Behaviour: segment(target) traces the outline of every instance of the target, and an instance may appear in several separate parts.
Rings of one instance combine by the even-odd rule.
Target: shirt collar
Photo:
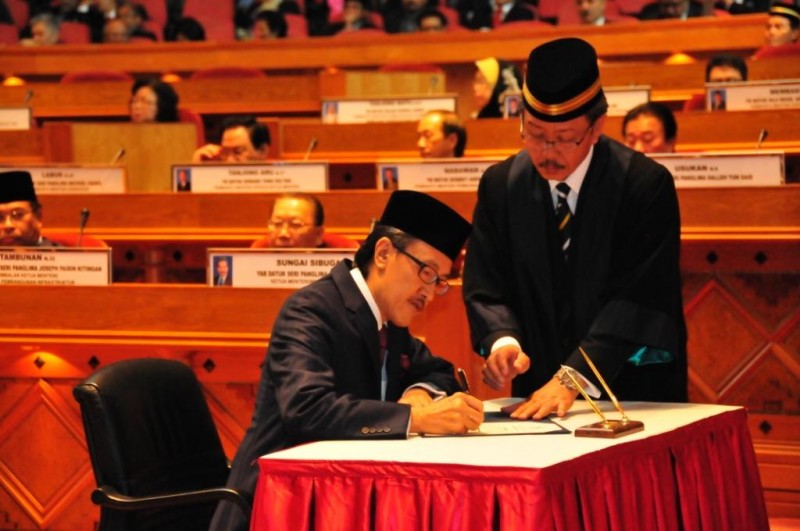
[[[350,270],[350,274],[363,297],[364,297],[370,308],[376,321],[377,329],[380,330],[384,324],[377,304],[359,268],[355,267]]]
[[[584,159],[568,177],[564,181],[550,180],[547,181],[550,187],[552,199],[555,207],[557,203],[557,196],[556,187],[560,182],[564,182],[568,184],[570,188],[570,193],[567,200],[574,215],[576,211],[577,200],[579,193],[581,187],[589,168],[593,154],[594,146],[592,146]]]

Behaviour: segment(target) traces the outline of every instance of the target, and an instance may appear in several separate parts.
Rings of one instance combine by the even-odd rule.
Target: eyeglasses
[[[524,128],[521,132],[521,140],[532,149],[543,151],[549,148],[562,153],[567,153],[576,150],[584,141],[593,128],[594,124],[592,124],[579,140],[563,139],[557,139],[554,141],[547,140],[544,134],[539,133],[535,134],[528,133]]]
[[[129,102],[131,106],[138,104],[144,105],[153,106],[157,104],[156,100],[147,99],[143,98],[131,98]]]
[[[301,230],[310,225],[302,220],[296,219],[272,219],[268,221],[268,226],[269,230],[273,231],[277,229],[279,230],[285,227],[292,232]]]
[[[448,282],[440,277],[434,269],[434,268],[409,253],[405,250],[399,247],[395,247],[399,252],[412,260],[416,264],[419,266],[418,277],[426,284],[431,284],[435,285],[434,291],[438,295],[443,295],[448,291],[449,287]]]
[[[6,212],[0,211],[0,221],[5,221],[6,219],[10,219],[14,222],[21,222],[28,218],[32,213],[33,211],[22,208],[16,208]]]

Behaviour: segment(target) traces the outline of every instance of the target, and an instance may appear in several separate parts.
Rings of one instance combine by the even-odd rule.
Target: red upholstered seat
[[[205,126],[201,116],[197,113],[187,108],[178,108],[178,114],[179,122],[184,123],[191,123],[195,124],[197,133],[197,146],[200,147],[205,144]]]
[[[79,234],[75,233],[50,233],[42,235],[47,239],[53,242],[66,247],[77,247],[80,239],[80,248],[108,248],[108,245],[102,240],[86,234],[79,238]]]
[[[706,101],[705,94],[693,94],[689,99],[685,101],[682,109],[684,112],[691,111],[700,111],[705,110],[706,106]]]
[[[62,22],[60,26],[60,41],[66,44],[86,44],[90,43],[90,31],[88,25],[77,22]]]
[[[287,26],[287,38],[304,38],[308,37],[308,26],[307,21],[304,15],[296,14],[285,14],[284,16]]]
[[[6,4],[11,15],[14,21],[14,24],[18,30],[24,28],[29,23],[29,8],[27,0],[6,0]]]
[[[234,3],[229,1],[217,0],[185,0],[182,16],[196,19],[203,27],[205,31],[207,40],[225,42],[235,40],[234,15]]]
[[[0,24],[0,44],[9,45],[13,45],[17,44],[18,40],[18,28],[11,24]]]
[[[356,241],[341,235],[335,234],[336,233],[325,232],[323,235],[323,247],[328,248],[333,248],[354,249],[358,248],[360,244]],[[270,248],[270,240],[266,236],[253,242],[250,247],[253,248]]]
[[[800,56],[800,44],[786,44],[788,45],[774,46],[765,46],[756,51],[752,58],[753,60],[757,60],[776,57],[783,57]]]

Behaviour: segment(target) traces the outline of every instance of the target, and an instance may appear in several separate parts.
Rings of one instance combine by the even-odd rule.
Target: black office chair
[[[218,434],[198,380],[190,368],[180,362],[160,359],[136,359],[116,363],[103,368],[74,388],[73,395],[80,404],[88,447],[98,488],[91,495],[92,502],[101,506],[100,531],[144,530],[207,530],[218,501],[224,499],[233,502],[249,515],[251,510],[251,502],[235,490],[224,488],[229,468]]]

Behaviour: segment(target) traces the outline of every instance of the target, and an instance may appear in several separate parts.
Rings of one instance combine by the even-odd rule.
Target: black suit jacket
[[[644,6],[640,12],[638,18],[641,20],[655,20],[664,19],[661,14],[658,2],[654,2]],[[688,17],[690,18],[703,16],[703,5],[700,3],[692,0],[689,5],[689,10]]]
[[[387,386],[386,401],[381,401],[380,391],[381,375],[379,336],[375,317],[350,275],[352,263],[346,260],[334,267],[330,274],[293,294],[285,303],[275,322],[261,379],[252,422],[233,462],[229,485],[253,494],[258,474],[257,459],[263,455],[305,442],[335,439],[405,439],[410,417],[410,407],[396,402],[409,385],[425,382],[435,385],[449,394],[458,390],[451,363],[432,355],[423,343],[411,337],[406,328],[388,326]],[[211,529],[248,529],[246,521],[235,507],[221,503]]]
[[[686,400],[685,330],[679,273],[680,219],[673,178],[664,167],[608,138],[600,137],[580,191],[571,230],[569,261],[563,259],[550,188],[524,151],[488,169],[481,180],[464,270],[464,293],[475,351],[488,353],[493,342],[501,336],[514,336],[533,362],[530,371],[515,378],[512,387],[514,396],[526,396],[548,381],[563,363],[591,378],[593,374],[577,348],[582,345],[606,379],[625,385],[620,374],[629,358],[642,346],[671,353],[675,363],[665,365],[673,373],[653,395],[664,402]],[[630,400],[645,399],[619,392],[618,398]]]

